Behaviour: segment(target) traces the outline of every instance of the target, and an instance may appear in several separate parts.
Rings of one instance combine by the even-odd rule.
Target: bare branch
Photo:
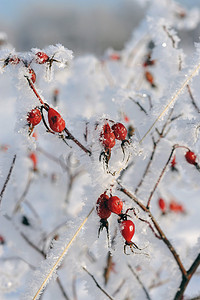
[[[145,294],[147,299],[150,300],[151,300],[151,298],[148,292],[143,283],[138,275],[133,269],[129,263],[128,266],[132,273],[135,277],[142,288]]]
[[[16,153],[13,158],[13,160],[10,168],[5,182],[1,191],[0,196],[0,205],[1,203],[3,196],[4,193],[8,183],[13,170],[13,168],[15,164],[16,158]]]
[[[200,113],[200,109],[197,105],[195,100],[191,91],[191,89],[189,85],[187,85],[188,92],[191,99],[193,105],[197,112]]]
[[[102,288],[96,280],[94,276],[84,267],[82,267],[85,272],[87,272],[87,273],[93,280],[98,288],[111,300],[115,300]]]

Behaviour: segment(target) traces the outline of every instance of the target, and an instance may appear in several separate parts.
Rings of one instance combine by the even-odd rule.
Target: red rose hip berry
[[[125,220],[120,223],[120,230],[123,237],[126,241],[128,243],[130,243],[133,236],[135,232],[135,227],[134,223],[130,220]]]
[[[163,198],[159,198],[158,203],[159,207],[163,214],[164,213],[166,212],[166,204],[164,199]]]
[[[100,140],[105,148],[110,149],[114,147],[115,145],[115,136],[108,123],[106,123],[103,127],[103,129],[100,135]]]
[[[113,125],[112,128],[113,131],[116,139],[121,140],[121,141],[125,140],[125,139],[127,135],[127,130],[125,126],[121,123],[117,123]]]
[[[185,158],[188,163],[195,165],[196,163],[196,155],[193,153],[195,152],[193,152],[189,150],[190,151],[187,151],[186,155],[185,153]]]
[[[123,206],[123,202],[116,196],[113,196],[109,198],[108,203],[108,207],[110,211],[116,214],[121,214]]]
[[[42,64],[46,63],[49,59],[49,57],[46,53],[42,52],[38,52],[37,54],[36,52],[36,61],[38,64]]]
[[[98,199],[96,205],[96,209],[98,216],[102,219],[106,219],[110,217],[111,213],[111,212],[108,208],[108,204],[109,196],[105,194],[102,194]]]
[[[27,118],[27,122],[31,125],[35,126],[40,123],[40,122],[42,118],[40,110],[37,108],[32,109],[29,113],[28,111]]]
[[[62,132],[65,128],[65,122],[64,120],[58,112],[52,108],[49,108],[48,113],[48,117],[49,125],[52,130],[56,132]]]

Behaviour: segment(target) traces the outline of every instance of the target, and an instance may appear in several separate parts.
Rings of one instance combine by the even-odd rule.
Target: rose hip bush
[[[1,299],[119,299],[191,299],[199,296],[200,235],[199,230],[200,157],[199,82],[200,57],[199,44],[187,46],[187,52],[179,47],[179,32],[194,30],[200,20],[198,8],[187,9],[174,2],[153,0],[150,4],[145,18],[134,32],[131,39],[120,53],[111,49],[101,58],[90,55],[73,59],[72,51],[59,44],[41,49],[35,48],[23,53],[4,45],[0,50],[1,68],[1,153],[1,185],[0,202],[1,206],[0,227],[0,287]]]

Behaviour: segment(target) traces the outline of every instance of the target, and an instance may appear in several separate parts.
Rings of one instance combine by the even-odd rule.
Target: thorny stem
[[[13,168],[15,164],[16,158],[16,153],[13,158],[13,162],[12,160],[11,166],[10,168],[6,179],[0,194],[0,205],[3,197],[3,195],[4,193],[8,183],[13,170]]]
[[[186,275],[186,271],[175,249],[167,238],[166,236],[153,216],[149,209],[144,205],[130,192],[121,185],[119,185],[118,189],[125,194],[137,204],[142,210],[146,212],[151,219],[155,227],[164,243],[165,243],[170,251],[174,257],[174,258],[178,265],[181,272],[184,276]]]
[[[98,288],[111,300],[115,300],[101,287],[93,275],[84,267],[82,267],[85,272],[92,278]]]
[[[191,89],[189,85],[187,85],[188,92],[191,99],[193,105],[198,113],[200,113],[200,109],[197,105],[195,100],[191,91]]]
[[[147,203],[147,209],[149,209],[151,200],[154,193],[163,176],[168,165],[171,160],[173,154],[177,146],[178,145],[174,145],[172,148],[171,152],[167,161],[163,169],[162,170],[160,175],[150,195]]]
[[[172,43],[172,47],[175,48],[175,44],[176,44],[174,39],[172,35],[170,34],[165,25],[164,24],[163,29],[166,33],[169,38],[171,39]]]
[[[147,299],[150,300],[151,300],[151,298],[149,294],[147,289],[146,288],[138,275],[131,266],[129,263],[128,266],[132,273],[135,277],[142,288],[145,294]]]
[[[183,296],[185,290],[191,278],[197,269],[200,264],[200,252],[194,261],[191,266],[186,273],[185,277],[183,274],[182,279],[182,280],[178,290],[174,298],[174,300],[181,300]]]

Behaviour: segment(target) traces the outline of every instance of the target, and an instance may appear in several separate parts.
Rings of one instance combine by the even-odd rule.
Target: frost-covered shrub
[[[187,56],[179,46],[178,30],[190,30],[196,27],[199,21],[199,10],[194,8],[189,11],[173,2],[155,0],[150,3],[147,15],[133,34],[132,38],[122,51],[116,52],[110,48],[101,60],[91,55],[73,59],[72,52],[59,44],[42,49],[35,48],[26,53],[19,53],[9,47],[2,47],[1,54],[1,172],[2,190],[0,195],[1,205],[0,249],[1,253],[0,289],[1,299],[38,299],[44,290],[43,299],[181,299],[184,293],[190,297],[195,296],[199,291],[197,269],[200,263],[199,244],[199,199],[200,185],[199,115],[200,109],[198,75],[200,67],[198,43],[194,54]]]

